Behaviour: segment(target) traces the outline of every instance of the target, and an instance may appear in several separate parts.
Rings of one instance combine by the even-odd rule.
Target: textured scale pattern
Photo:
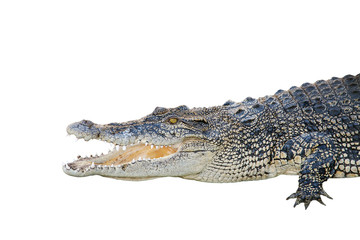
[[[258,99],[247,98],[242,103],[226,102],[223,107],[234,109],[234,118],[230,119],[229,131],[223,133],[222,139],[231,139],[231,141],[223,143],[224,151],[219,152],[217,159],[207,166],[207,170],[198,176],[197,180],[227,182],[262,179],[276,176],[280,174],[299,174],[299,189],[289,198],[296,198],[295,206],[303,201],[306,208],[313,199],[322,203],[320,195],[328,196],[322,188],[322,183],[332,177],[355,177],[360,175],[360,75],[354,76],[348,75],[343,78],[333,78],[327,81],[321,80],[312,84],[306,83],[298,87],[293,87],[286,91],[280,90],[273,95]]]
[[[65,171],[75,176],[96,174],[114,177],[129,177],[174,176],[209,182],[231,182],[266,179],[283,174],[299,175],[298,188],[289,198],[295,198],[295,206],[301,203],[307,208],[312,200],[323,203],[320,195],[330,197],[323,189],[323,183],[331,178],[356,177],[360,175],[360,74],[356,76],[348,75],[341,78],[333,78],[327,81],[321,80],[292,87],[288,91],[280,90],[273,95],[256,99],[249,97],[238,103],[230,100],[221,106],[188,109],[185,105],[170,109],[158,107],[149,115],[136,121],[98,125],[86,120],[68,126],[68,132],[89,140],[95,138],[120,145],[147,143],[158,145],[174,145],[180,146],[176,153],[165,158],[166,162],[147,161],[133,161],[108,170],[92,170],[90,161],[82,159],[65,166]]]

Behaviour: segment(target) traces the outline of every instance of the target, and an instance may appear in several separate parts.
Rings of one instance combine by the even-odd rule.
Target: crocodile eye
[[[177,118],[170,118],[168,121],[170,122],[168,123],[175,124],[179,121],[178,120]]]

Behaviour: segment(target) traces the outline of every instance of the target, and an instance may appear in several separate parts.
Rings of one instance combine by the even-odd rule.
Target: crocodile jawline
[[[180,149],[180,144],[173,145],[169,146],[159,146],[145,143],[139,143],[132,145],[128,146],[124,146],[114,145],[112,150],[109,151],[109,153],[87,157],[78,156],[78,159],[70,163],[68,163],[64,166],[69,170],[82,171],[87,171],[93,168],[115,167],[122,167],[130,163],[134,163],[137,161],[148,161],[159,160],[162,158],[166,158],[176,153]]]

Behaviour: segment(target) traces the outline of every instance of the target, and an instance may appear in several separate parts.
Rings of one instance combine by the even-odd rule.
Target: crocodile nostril
[[[95,124],[91,121],[87,120],[83,120],[79,123],[82,125],[84,125],[90,128],[90,127],[94,125]]]

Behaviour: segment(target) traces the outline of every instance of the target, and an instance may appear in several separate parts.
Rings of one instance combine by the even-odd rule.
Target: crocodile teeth
[[[122,149],[124,152],[126,150],[126,146],[123,146]]]

